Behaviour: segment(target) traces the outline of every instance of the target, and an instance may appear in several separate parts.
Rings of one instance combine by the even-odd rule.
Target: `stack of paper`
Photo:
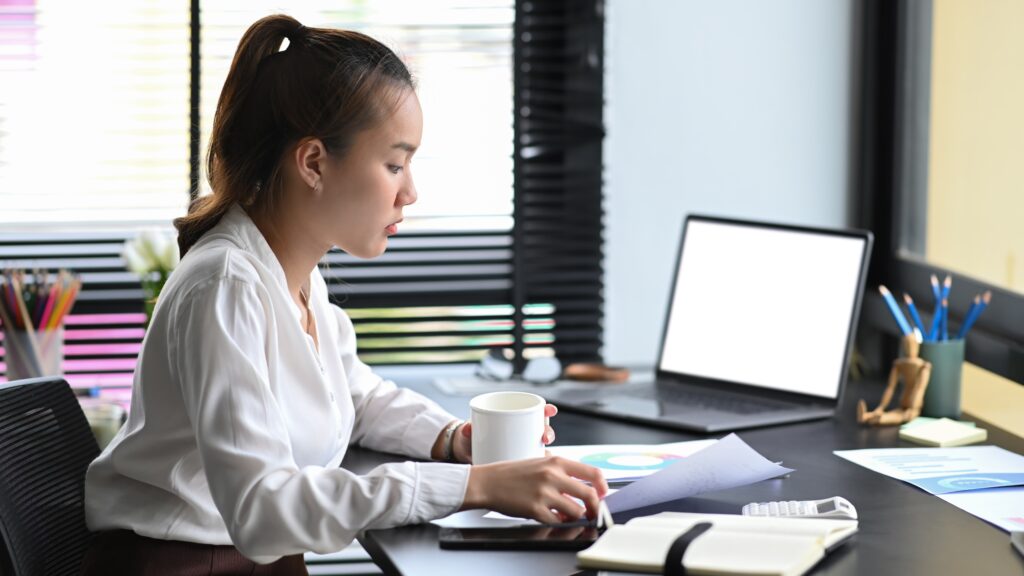
[[[943,447],[952,446],[960,446],[983,441],[987,439],[987,430],[946,418],[936,420],[912,426],[902,427],[899,433],[900,438],[923,445]]]

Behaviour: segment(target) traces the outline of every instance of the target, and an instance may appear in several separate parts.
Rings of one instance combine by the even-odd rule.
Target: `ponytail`
[[[208,175],[213,194],[193,200],[187,215],[174,220],[181,257],[236,204],[265,215],[272,212],[282,188],[281,160],[290,145],[304,137],[320,138],[330,153],[342,154],[357,133],[382,118],[388,107],[397,103],[400,91],[414,86],[407,68],[390,49],[373,39],[357,32],[306,27],[287,14],[263,17],[248,28],[239,43],[217,104],[206,162]],[[279,50],[286,37],[290,41],[287,50]]]

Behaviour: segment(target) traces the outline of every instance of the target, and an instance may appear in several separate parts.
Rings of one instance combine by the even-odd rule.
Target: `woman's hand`
[[[486,508],[512,516],[532,518],[544,523],[556,523],[577,520],[585,516],[590,519],[596,519],[600,500],[607,494],[607,485],[599,469],[582,463],[555,456],[546,456],[542,458],[472,466],[462,509]],[[584,506],[579,505],[573,498],[583,500]],[[588,481],[589,486],[580,480]]]
[[[453,448],[453,454],[454,458],[457,462],[468,463],[472,462],[472,424],[468,421],[461,424],[455,432]],[[544,411],[546,425],[542,438],[543,445],[550,445],[555,439],[555,433],[553,428],[549,424],[549,419],[557,415],[558,411],[557,407],[551,404],[546,404]]]

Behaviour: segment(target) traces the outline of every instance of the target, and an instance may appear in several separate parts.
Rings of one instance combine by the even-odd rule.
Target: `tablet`
[[[441,528],[439,536],[440,547],[444,549],[532,550],[581,550],[590,546],[600,536],[599,529],[592,524],[577,523],[560,525],[525,525],[505,527],[481,528]]]

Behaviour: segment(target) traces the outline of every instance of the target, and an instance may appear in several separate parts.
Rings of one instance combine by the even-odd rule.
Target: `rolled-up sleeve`
[[[338,340],[356,414],[352,440],[360,445],[371,449],[426,459],[431,457],[431,449],[445,425],[456,418],[431,400],[411,390],[401,388],[377,375],[357,357],[355,332],[351,321],[346,313],[338,307],[333,307],[338,317]]]
[[[173,345],[183,399],[197,439],[199,455],[214,503],[236,547],[247,557],[265,564],[282,556],[310,551],[325,553],[345,547],[360,530],[426,521],[452,512],[462,504],[469,467],[451,464],[410,462],[381,465],[362,477],[340,468],[298,467],[292,453],[286,420],[269,383],[268,340],[275,331],[268,296],[258,284],[226,276],[199,283],[179,304],[177,329]],[[346,359],[353,377],[358,376],[353,394],[357,409],[356,429],[369,446],[385,450],[408,447],[413,455],[423,455],[424,441],[418,436],[435,435],[448,417],[438,408],[430,408],[396,390],[394,384],[371,380],[358,360]],[[401,428],[397,439],[388,436]]]

